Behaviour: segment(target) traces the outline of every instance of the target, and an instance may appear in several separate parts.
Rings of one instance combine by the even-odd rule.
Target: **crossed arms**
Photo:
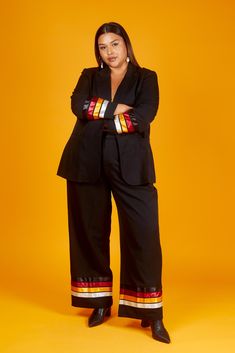
[[[109,129],[121,134],[121,133],[142,132],[146,130],[148,126],[154,118],[157,112],[159,101],[159,92],[157,75],[155,71],[146,71],[143,80],[141,89],[136,98],[136,103],[134,107],[132,107],[122,103],[112,102],[100,97],[89,97],[89,77],[87,73],[88,69],[84,69],[72,94],[71,99],[71,106],[72,112],[76,115],[78,119],[93,121],[99,119],[103,119],[106,125]]]

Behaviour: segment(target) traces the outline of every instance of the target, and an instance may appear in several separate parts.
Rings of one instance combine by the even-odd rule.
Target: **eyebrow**
[[[105,45],[105,43],[98,43],[98,45]],[[116,39],[110,42],[111,43],[115,41],[119,40],[120,39]]]

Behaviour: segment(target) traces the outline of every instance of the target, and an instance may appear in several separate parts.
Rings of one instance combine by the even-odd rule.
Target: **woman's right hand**
[[[114,112],[114,115],[121,114],[129,110],[130,109],[134,108],[130,106],[127,106],[129,105],[119,103],[116,108]]]

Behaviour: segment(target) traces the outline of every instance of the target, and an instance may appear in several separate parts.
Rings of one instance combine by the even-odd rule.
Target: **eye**
[[[118,45],[118,42],[114,42],[113,45],[116,46]]]
[[[106,48],[103,46],[98,47],[102,50]]]

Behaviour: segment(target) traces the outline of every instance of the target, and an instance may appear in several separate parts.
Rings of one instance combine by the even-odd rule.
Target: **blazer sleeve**
[[[146,130],[155,117],[158,109],[159,103],[159,93],[158,78],[156,72],[152,70],[146,70],[143,79],[140,89],[136,97],[135,104],[132,109],[129,110],[122,114],[118,114],[113,116],[113,121],[108,121],[105,125],[109,131],[114,131],[119,134],[126,133],[130,133],[135,131],[142,132]]]
[[[89,70],[84,68],[79,78],[75,88],[71,96],[71,108],[72,112],[76,115],[78,119],[87,120],[108,119],[112,120],[114,112],[118,103],[116,102],[112,102],[100,97],[90,97],[90,86],[91,76],[88,71]]]

